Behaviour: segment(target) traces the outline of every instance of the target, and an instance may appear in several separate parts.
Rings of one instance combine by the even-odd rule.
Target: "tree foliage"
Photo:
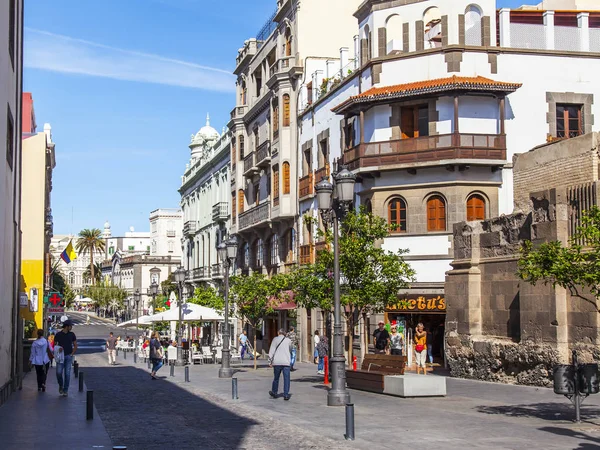
[[[398,296],[400,290],[408,287],[408,283],[414,280],[415,272],[401,255],[407,252],[401,250],[395,253],[384,250],[379,244],[393,231],[389,224],[382,218],[371,214],[362,209],[358,211],[351,211],[344,218],[339,235],[340,285],[342,310],[346,320],[348,334],[350,338],[349,355],[351,360],[353,330],[360,317],[368,312],[381,312],[388,306],[400,303]],[[296,303],[306,308],[319,308],[329,311],[333,308],[334,286],[333,272],[334,258],[332,242],[334,235],[329,231],[323,234],[330,249],[320,251],[317,255],[315,263],[300,267],[290,275],[290,285],[294,293]]]
[[[86,287],[84,292],[86,296],[94,300],[94,305],[101,310],[114,312],[113,314],[124,309],[125,301],[129,296],[128,292],[118,286],[113,285],[107,282],[101,282],[94,285]]]
[[[224,298],[220,295],[216,289],[210,286],[206,286],[204,287],[200,287],[195,289],[193,297],[188,300],[190,302],[202,306],[208,307],[222,313],[225,309],[225,305]]]
[[[95,228],[91,229],[84,229],[79,232],[76,248],[77,252],[84,254],[89,253],[90,257],[90,266],[91,274],[90,279],[95,280],[96,278],[94,262],[94,253],[97,251],[103,251],[105,248],[105,242],[102,237],[102,233],[99,229]]]
[[[527,241],[522,245],[520,257],[518,264],[518,277],[534,285],[541,281],[546,285],[559,286],[568,290],[572,295],[580,298],[592,304],[600,312],[598,308],[598,301],[600,297],[600,208],[594,207],[582,214],[581,224],[577,229],[566,246],[558,241],[543,243],[535,248],[531,241]],[[594,298],[581,292],[586,289]]]
[[[93,277],[94,277],[93,283],[98,283],[101,281],[102,275],[102,267],[101,263],[96,263],[90,264],[82,274],[84,279],[88,280],[92,280],[92,272],[94,273]]]

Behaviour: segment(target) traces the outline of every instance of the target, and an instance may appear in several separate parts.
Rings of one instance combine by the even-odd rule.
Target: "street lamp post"
[[[135,292],[134,295],[134,299],[136,307],[136,330],[135,347],[136,355],[138,350],[139,330],[139,304],[141,296],[141,295],[138,288]]]
[[[328,406],[342,406],[350,402],[350,395],[346,388],[345,370],[346,363],[344,355],[342,326],[341,319],[340,284],[339,241],[339,223],[348,211],[352,204],[354,196],[355,175],[343,166],[341,171],[333,173],[333,184],[326,179],[321,180],[315,187],[318,205],[324,222],[333,222],[334,272],[334,323],[333,356],[330,361],[332,380],[332,387],[328,393],[327,402]]]
[[[181,366],[185,365],[183,358],[182,337],[183,332],[182,327],[182,318],[183,296],[183,284],[185,280],[186,272],[183,267],[179,267],[174,273],[174,277],[178,287],[179,298],[178,299],[178,325],[177,354],[177,358],[176,365]]]
[[[233,264],[237,255],[238,243],[237,238],[233,237],[221,243],[217,248],[219,258],[222,262],[225,270],[224,283],[224,298],[225,302],[224,323],[222,357],[221,366],[219,370],[219,378],[232,378],[233,371],[230,366],[230,338],[229,309],[229,274],[230,268]]]
[[[150,286],[147,290],[147,294],[152,297],[152,314],[155,314],[155,306],[156,297],[158,293],[158,283],[155,282],[157,281],[152,281],[151,285]],[[154,331],[154,321],[152,324],[152,331]]]

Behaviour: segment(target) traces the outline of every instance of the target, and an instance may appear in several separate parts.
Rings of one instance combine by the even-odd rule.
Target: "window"
[[[242,83],[240,93],[240,105],[246,105],[247,97],[247,89],[245,81],[243,82]]]
[[[231,158],[232,166],[236,165],[235,164],[236,158],[237,153],[236,140],[234,137],[231,142]]]
[[[135,246],[128,246],[128,251],[133,251],[135,250]]]
[[[354,121],[351,121],[346,125],[345,130],[345,136],[346,148],[349,149],[353,148],[355,145],[355,138]]]
[[[275,139],[278,135],[279,127],[279,106],[277,101],[276,100],[273,104],[273,135]]]
[[[312,105],[313,101],[313,87],[312,82],[309,82],[307,85],[307,105]]]
[[[296,238],[296,234],[295,229],[291,228],[287,235],[286,244],[286,263],[290,263],[294,262],[295,258]]]
[[[232,215],[232,219],[233,223],[235,223],[237,214],[236,201],[236,195],[235,191],[232,191],[231,195]]]
[[[238,192],[238,213],[240,214],[244,212],[244,192],[241,188]]]
[[[318,165],[319,163],[319,168],[323,168],[329,161],[329,144],[328,139],[325,139],[320,141],[319,146],[319,152],[318,159],[319,157]]]
[[[259,132],[258,128],[255,128],[254,131],[253,136],[254,134],[254,151],[256,152],[258,148],[259,144]]]
[[[72,287],[75,283],[75,276],[74,272],[70,272],[69,275],[69,283],[71,286]]]
[[[284,94],[283,97],[283,126],[285,127],[289,127],[290,125],[290,97],[288,94]]]
[[[254,76],[256,92],[256,98],[260,97],[262,89],[262,75],[260,67],[255,73]]]
[[[485,199],[481,195],[475,194],[468,198],[467,203],[467,221],[476,221],[485,219]]]
[[[426,105],[419,106],[401,107],[401,133],[402,139],[411,138],[416,138],[422,136],[429,136],[429,127],[428,106]]]
[[[307,176],[311,173],[312,169],[312,148],[308,147],[303,153],[303,176]]]
[[[275,234],[270,238],[271,243],[270,248],[270,261],[272,266],[275,266],[279,264],[279,250],[278,246],[279,242],[279,238],[277,234]]]
[[[284,162],[283,165],[283,194],[290,194],[290,166],[289,162]]]
[[[9,0],[9,27],[8,34],[9,32],[8,41],[8,50],[12,65],[14,69],[15,38],[16,32],[16,0]]]
[[[388,223],[394,226],[396,232],[407,232],[407,210],[406,203],[403,199],[399,198],[393,198],[388,204]]]
[[[112,247],[109,247],[109,255],[115,254],[114,253],[114,247],[110,246]]]
[[[260,238],[255,241],[253,250],[254,262],[254,266],[255,268],[259,268],[263,266],[264,260],[264,248],[262,240]]]
[[[583,134],[583,125],[582,106],[580,105],[564,104],[557,104],[556,111],[557,138],[569,138],[578,136]]]
[[[14,159],[14,121],[12,113],[9,105],[7,105],[7,121],[6,144],[6,159],[9,166],[11,170],[13,169]]]
[[[365,206],[366,211],[368,214],[372,214],[372,203],[370,199],[366,201]]]
[[[467,45],[482,46],[482,12],[477,6],[473,5],[469,5],[465,12],[465,44]]]
[[[248,268],[250,263],[250,261],[249,248],[248,243],[245,243],[243,247],[242,255],[243,259],[243,267]]]
[[[291,34],[288,29],[286,34],[285,47],[285,56],[288,57],[292,55],[292,38]]]
[[[428,199],[427,204],[427,225],[428,231],[446,231],[446,211],[445,202],[443,198],[438,195],[434,195]]]
[[[173,253],[174,251],[174,242],[172,241],[168,241],[168,251],[169,253]]]
[[[240,150],[239,160],[242,161],[244,160],[244,137],[245,136],[241,135],[239,137],[239,144]]]
[[[258,205],[260,200],[260,187],[259,183],[255,183],[253,186],[253,191],[255,203],[255,205]]]
[[[150,253],[150,246],[147,246],[146,248],[146,252],[149,253]]]
[[[279,169],[278,165],[274,165],[273,168],[273,174],[272,178],[273,186],[273,194],[274,200],[278,200],[279,198]]]

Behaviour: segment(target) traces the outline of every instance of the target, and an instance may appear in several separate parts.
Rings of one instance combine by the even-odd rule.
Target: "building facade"
[[[255,38],[247,40],[238,52],[234,74],[238,77],[236,107],[232,110],[229,125],[231,136],[231,176],[232,232],[238,236],[240,243],[238,267],[242,273],[258,272],[268,274],[288,270],[298,263],[298,240],[299,186],[297,181],[302,172],[298,164],[299,144],[298,110],[303,98],[322,87],[310,84],[310,74],[332,55],[340,54],[340,49],[352,46],[356,20],[351,16],[361,1],[355,0],[302,1],[292,0],[279,0],[275,12]],[[297,321],[284,310],[266,320],[262,331],[265,347],[276,336],[278,327],[287,327]],[[309,354],[308,344],[311,334],[306,319],[298,318],[298,326],[301,343],[301,354]]]
[[[181,209],[167,209],[162,208],[150,212],[150,224],[151,242],[150,255],[172,256],[180,259],[182,254],[181,245],[183,223],[182,220],[183,215]]]
[[[299,242],[308,262],[314,256],[315,232],[302,225],[304,215],[317,216],[313,195],[314,184],[328,174],[335,157],[357,175],[355,204],[387,219],[396,231],[382,243],[388,251],[409,250],[405,258],[417,272],[417,280],[400,297],[409,300],[409,310],[388,309],[385,320],[398,320],[408,328],[423,320],[434,332],[436,355],[442,357],[445,314],[444,280],[453,258],[452,227],[455,222],[478,220],[513,212],[513,156],[547,141],[572,137],[598,129],[594,117],[598,112],[597,100],[600,90],[592,75],[600,63],[600,13],[592,11],[550,11],[539,9],[497,10],[495,0],[465,1],[408,0],[401,2],[366,0],[355,12],[359,69],[344,71],[323,64],[301,89],[310,93],[299,106],[300,134],[300,223]],[[320,82],[324,73],[334,73],[334,81]],[[324,86],[316,96],[310,85],[315,82]]]
[[[0,405],[19,386],[22,372],[22,323],[19,319],[21,240],[21,146],[23,39],[23,0],[9,0],[0,4],[0,115],[0,139],[4,155],[0,164],[0,183],[2,195],[0,195],[0,291],[3,295],[0,301]]]
[[[224,132],[220,135],[210,124],[209,116],[205,126],[192,136],[190,145],[191,155],[182,179],[182,184],[179,190],[183,217],[183,237],[181,241],[183,256],[183,266],[187,272],[186,278],[190,289],[208,284],[217,288],[223,280],[223,268],[217,254],[217,247],[230,233],[230,213],[232,206],[230,202],[230,158],[232,142],[229,133]]]
[[[35,322],[37,328],[44,328],[44,306],[43,299],[50,289],[50,246],[53,229],[51,207],[52,173],[56,164],[55,155],[55,145],[52,139],[51,125],[45,123],[43,132],[37,132],[32,97],[30,93],[23,93],[23,125],[21,190],[24,201],[21,206],[22,241],[21,248],[21,291],[28,296],[28,304],[21,307],[20,312],[23,319]]]
[[[51,241],[50,247],[51,259],[51,270],[58,270],[62,275],[73,291],[80,295],[85,287],[92,284],[90,277],[89,279],[90,258],[90,254],[78,254],[76,259],[67,264],[60,256],[71,241],[74,247],[77,242],[78,236],[69,234],[54,235]],[[94,264],[101,264],[105,257],[105,251],[97,251],[93,254]]]

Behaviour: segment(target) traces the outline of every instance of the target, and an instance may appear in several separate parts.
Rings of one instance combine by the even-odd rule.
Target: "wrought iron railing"
[[[258,148],[256,152],[256,164],[259,165],[263,162],[267,160],[271,161],[270,160],[271,156],[271,151],[270,142],[271,141],[267,140],[261,144]]]
[[[251,170],[254,166],[254,152],[252,152],[244,158],[244,173],[245,173]]]
[[[219,221],[226,220],[229,216],[229,207],[227,202],[220,202],[212,206],[212,212],[213,220],[215,221]]]
[[[270,220],[270,213],[271,211],[269,198],[268,200],[249,210],[239,215],[239,230],[243,230],[248,228]]]

